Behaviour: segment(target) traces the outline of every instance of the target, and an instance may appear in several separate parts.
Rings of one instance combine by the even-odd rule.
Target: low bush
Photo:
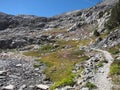
[[[88,82],[86,83],[86,87],[87,87],[91,90],[96,88],[98,87],[94,84],[90,82]]]
[[[120,60],[114,60],[114,61],[111,66],[110,69],[110,74],[111,76],[116,75],[120,75]]]
[[[103,65],[103,62],[99,62],[97,66],[100,67],[104,66]]]

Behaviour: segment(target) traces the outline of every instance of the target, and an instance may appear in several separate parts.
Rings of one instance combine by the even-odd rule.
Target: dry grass
[[[32,51],[24,53],[25,55],[30,56],[41,57],[40,61],[44,63],[49,67],[44,71],[48,78],[54,82],[54,84],[51,88],[51,90],[54,90],[54,88],[67,85],[73,85],[75,83],[74,80],[74,79],[77,74],[78,73],[73,74],[72,71],[74,69],[74,65],[77,63],[80,63],[88,59],[88,57],[87,57],[85,52],[83,50],[79,50],[79,45],[85,45],[89,43],[89,39],[88,41],[87,39],[82,41],[71,40],[65,41],[67,40],[59,40],[52,44],[43,46],[37,51]],[[53,49],[54,44],[60,45],[58,46],[60,47],[54,48]],[[52,50],[55,49],[54,51]]]
[[[59,52],[55,52],[45,56],[42,56],[41,60],[42,62],[47,64],[48,66],[48,67],[45,71],[45,72],[47,76],[48,77],[54,82],[56,83],[54,84],[52,89],[57,88],[55,87],[63,86],[69,84],[67,85],[71,84],[70,85],[74,83],[74,81],[73,80],[75,75],[72,74],[72,70],[75,64],[78,63],[83,62],[83,61],[88,59],[88,57],[84,55],[84,52],[82,51],[77,51],[69,50],[65,51],[67,50],[63,50]],[[79,54],[80,53],[82,54]]]
[[[113,90],[120,90],[120,60],[119,60],[115,58],[114,62],[111,64],[110,71],[110,75],[112,79],[112,81],[114,85],[112,89]],[[114,57],[120,53],[119,48],[120,50],[120,43],[119,45],[109,48],[108,50],[113,56]]]

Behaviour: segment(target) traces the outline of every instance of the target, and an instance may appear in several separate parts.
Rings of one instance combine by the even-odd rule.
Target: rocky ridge
[[[49,41],[48,39],[42,40],[40,40],[40,38],[43,38],[40,35],[44,35],[41,32],[45,30],[53,30],[51,29],[57,28],[61,30],[66,29],[67,35],[66,33],[60,34],[56,34],[62,38],[71,39],[73,38],[78,39],[82,39],[87,38],[84,36],[88,35],[89,37],[89,32],[91,32],[97,25],[98,23],[99,27],[99,30],[98,31],[100,32],[104,30],[104,23],[108,18],[109,16],[107,11],[105,14],[106,9],[107,9],[111,7],[111,3],[107,5],[104,5],[103,3],[107,4],[104,2],[98,5],[87,9],[74,11],[72,12],[65,13],[61,15],[55,16],[49,18],[43,17],[39,17],[31,15],[20,15],[16,16],[10,15],[4,13],[0,13],[0,36],[1,34],[0,41],[0,47],[2,48],[16,48],[16,46],[20,47],[25,46],[29,44],[40,44],[41,42],[42,41]],[[76,37],[75,38],[74,34],[77,33]],[[3,46],[2,44],[4,44],[4,47]],[[43,36],[44,39],[45,37]],[[111,2],[113,2],[112,0]],[[81,34],[82,32],[82,36]],[[7,38],[6,36],[7,34]],[[86,27],[87,26],[89,27]],[[91,29],[88,29],[89,28]],[[72,31],[74,32],[71,32]],[[5,39],[6,38],[8,39]]]

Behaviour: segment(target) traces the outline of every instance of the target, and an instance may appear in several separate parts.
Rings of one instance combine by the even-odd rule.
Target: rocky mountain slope
[[[119,25],[112,29],[108,29],[107,26],[112,14],[113,7],[115,7],[118,0],[102,0],[104,1],[90,8],[64,13],[60,15],[55,16],[48,18],[44,17],[40,17],[32,15],[17,15],[19,16],[10,15],[0,12],[0,90],[49,90],[47,89],[54,90],[93,90],[91,89],[100,90],[119,90],[120,80],[119,64],[120,58],[120,30]],[[118,80],[115,80],[117,76]]]
[[[110,13],[105,10],[111,7],[111,2],[110,5],[107,1],[103,2],[103,3],[93,7],[83,10],[79,10],[62,14],[62,15],[55,16],[50,18],[33,16],[34,15],[20,15],[16,16],[10,15],[4,13],[0,13],[0,28],[1,32],[0,33],[1,37],[1,42],[0,47],[2,48],[12,48],[21,47],[30,44],[39,44],[44,40],[40,40],[40,38],[45,39],[49,42],[49,38],[47,36],[43,36],[42,32],[46,31],[44,30],[60,29],[59,32],[61,32],[60,34],[56,31],[54,32],[58,34],[54,36],[68,39],[84,39],[86,35],[88,35],[93,29],[98,27],[99,30],[97,31],[101,32],[104,28],[104,24],[105,20],[110,16],[105,14]],[[109,5],[103,5],[107,3]],[[2,43],[3,44],[6,45],[3,47]],[[73,32],[68,32],[70,31],[75,31]],[[6,40],[6,38],[9,38],[9,39]],[[73,34],[78,33],[75,35]],[[63,31],[63,34],[61,34],[62,33]],[[40,36],[42,35],[43,37]],[[7,34],[7,37],[6,36]]]

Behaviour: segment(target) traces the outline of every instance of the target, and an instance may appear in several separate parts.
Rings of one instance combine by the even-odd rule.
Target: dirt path
[[[110,78],[108,78],[110,66],[113,60],[112,55],[108,52],[103,50],[97,49],[92,49],[96,51],[102,52],[105,58],[108,62],[109,63],[106,63],[103,67],[99,68],[97,74],[96,72],[94,78],[95,76],[94,81],[94,82],[97,86],[98,88],[95,90],[111,90],[112,84]]]

